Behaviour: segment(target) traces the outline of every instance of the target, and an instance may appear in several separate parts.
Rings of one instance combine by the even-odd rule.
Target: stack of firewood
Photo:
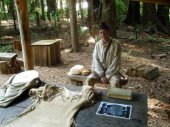
[[[20,65],[16,59],[9,61],[0,61],[0,70],[2,74],[9,74],[16,73],[21,71],[21,69]]]
[[[142,77],[149,80],[153,80],[154,79],[160,75],[159,70],[159,68],[157,67],[147,66],[143,65],[139,65],[139,66],[131,68],[128,69],[126,73],[128,75],[132,77]]]

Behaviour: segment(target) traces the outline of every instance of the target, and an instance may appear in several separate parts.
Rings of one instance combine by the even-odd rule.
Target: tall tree
[[[40,4],[39,0],[35,0],[36,12],[36,20],[37,26],[40,26]]]
[[[98,25],[102,22],[106,22],[111,28],[111,36],[114,37],[116,36],[116,8],[115,4],[116,6],[115,0],[88,0],[87,3],[88,1],[89,8],[88,13],[88,17],[90,32],[94,38],[97,33]]]
[[[129,5],[128,10],[127,17],[125,21],[126,24],[135,25],[135,24],[139,24],[140,22],[140,2],[133,1],[129,1]]]
[[[47,17],[49,21],[51,21],[51,17],[52,7],[52,0],[46,0],[47,4]]]
[[[9,2],[9,6],[8,11],[9,15],[12,16],[14,25],[14,30],[17,31],[16,22],[16,13],[14,7],[14,1],[13,0],[11,1],[7,1]]]
[[[97,31],[99,23],[100,23],[100,18],[101,12],[100,14],[101,10],[101,5],[100,0],[87,0],[88,4],[88,21],[90,34],[95,38],[96,34],[97,36],[98,31]]]
[[[5,6],[5,2],[6,1],[2,0],[2,9],[4,17],[5,19],[6,17],[6,11]]]
[[[144,3],[143,6],[143,13],[142,22],[146,31],[153,33],[158,33],[158,30],[162,30],[161,31],[168,34],[168,31],[166,27],[162,24],[157,16],[156,8],[155,4]]]
[[[84,20],[83,7],[82,8],[83,2],[83,0],[79,0],[79,11],[81,18],[81,22],[83,26]]]
[[[76,9],[76,0],[70,0],[70,24],[71,34],[71,38],[72,48],[74,52],[76,52],[80,51],[80,46],[78,40],[77,24],[77,20]]]
[[[157,14],[158,17],[162,24],[166,26],[169,24],[169,7],[166,5],[158,5]]]
[[[14,0],[16,9],[17,11],[18,22],[19,26],[20,34],[22,49],[24,64],[24,69],[27,70],[32,70],[33,68],[33,62],[32,58],[31,45],[30,37],[29,28],[29,23],[28,16],[27,7],[26,0]]]
[[[54,20],[55,26],[56,27],[57,26],[56,15],[56,8],[57,10],[56,0],[52,0],[52,4],[53,2],[52,7],[52,15]]]
[[[44,0],[41,0],[41,13],[42,11],[41,19],[45,21],[45,17],[44,4]]]
[[[102,0],[102,9],[100,13],[101,13],[101,22],[106,22],[111,28],[111,36],[114,37],[116,36],[116,5],[115,0]]]
[[[61,15],[60,13],[62,21],[64,20],[63,9],[64,11],[63,6],[63,0],[60,0],[60,5]]]
[[[58,4],[59,6],[59,0],[57,0],[56,3],[56,16],[58,24],[59,31],[61,29],[60,18],[59,13],[59,9]]]

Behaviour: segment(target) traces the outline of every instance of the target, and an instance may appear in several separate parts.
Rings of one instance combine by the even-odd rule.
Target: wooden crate
[[[56,65],[56,64],[61,62],[61,56],[60,47],[60,43],[61,39],[56,39],[54,40],[43,40],[36,42],[32,44],[31,44],[33,56],[33,60],[35,65],[42,66],[52,66]]]

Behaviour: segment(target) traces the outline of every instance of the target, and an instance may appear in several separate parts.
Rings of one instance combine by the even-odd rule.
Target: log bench
[[[87,77],[88,76],[78,75],[68,75],[69,80],[70,78],[71,84],[72,85],[76,85],[80,86],[83,85]]]
[[[15,53],[0,53],[0,70],[2,74],[10,74],[20,72],[21,70],[20,64],[18,63],[17,58],[16,60],[17,54]]]
[[[87,76],[79,75],[67,75],[71,82],[71,85],[76,85],[80,86],[84,84],[87,78]],[[119,83],[120,85],[121,86],[126,85],[128,81],[129,80],[121,78]]]

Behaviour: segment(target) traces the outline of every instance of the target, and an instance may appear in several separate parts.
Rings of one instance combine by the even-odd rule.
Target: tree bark
[[[41,17],[45,22],[45,17],[44,4],[44,0],[41,0],[41,9],[42,13]]]
[[[39,0],[35,0],[36,13],[36,20],[37,26],[40,26],[40,15],[38,10],[36,9],[40,8],[40,5]]]
[[[145,3],[143,5],[143,14],[142,21],[145,31],[151,33],[158,33],[158,29],[159,30],[167,34],[169,34],[167,29],[166,28],[160,21],[157,16],[155,4],[151,4]]]
[[[70,0],[70,22],[71,36],[72,48],[74,52],[76,52],[80,51],[80,48],[78,40],[77,24],[76,9],[76,0]]]
[[[111,36],[114,37],[116,36],[116,5],[115,0],[109,1],[111,0],[103,0],[102,3],[101,19],[101,22],[105,22],[110,26],[111,30]]]
[[[17,11],[18,24],[19,24],[20,35],[21,41],[22,49],[24,64],[24,68],[25,72],[27,70],[32,70],[33,68],[32,52],[31,51],[31,43],[30,39],[29,26],[28,14],[27,9],[26,0],[14,0],[16,9]]]
[[[52,7],[52,0],[46,0],[47,4],[47,17],[49,21],[51,21],[51,17]]]
[[[56,0],[53,0],[52,3],[53,3],[52,6],[53,4],[52,9],[52,13],[54,14],[52,14],[54,21],[55,25],[55,29],[57,25],[56,15],[56,11],[57,7]]]
[[[84,17],[83,10],[82,6],[83,0],[79,0],[79,10],[81,18],[81,22],[82,26],[84,22]]]
[[[98,27],[101,22],[106,22],[111,28],[111,36],[114,37],[116,36],[116,11],[115,0],[88,0],[89,9],[88,11],[88,15],[89,27],[91,35],[94,37],[97,35],[98,31],[97,32],[98,28]]]
[[[141,23],[140,22],[140,2],[129,1],[129,5],[128,10],[127,17],[125,21],[126,24],[133,25]]]
[[[162,24],[166,26],[169,24],[169,7],[164,5],[158,5],[157,14],[158,17]]]
[[[88,4],[88,21],[90,34],[95,38],[95,37],[98,33],[98,28],[100,21],[101,17],[100,19],[101,11],[100,12],[101,7],[101,4],[99,0],[87,0]]]
[[[5,20],[6,18],[6,11],[5,6],[5,2],[6,1],[2,0],[2,9],[4,16]]]
[[[10,7],[9,12],[12,16],[14,25],[14,30],[17,31],[16,22],[16,17],[14,7],[14,2],[12,0],[9,5],[9,9]]]

